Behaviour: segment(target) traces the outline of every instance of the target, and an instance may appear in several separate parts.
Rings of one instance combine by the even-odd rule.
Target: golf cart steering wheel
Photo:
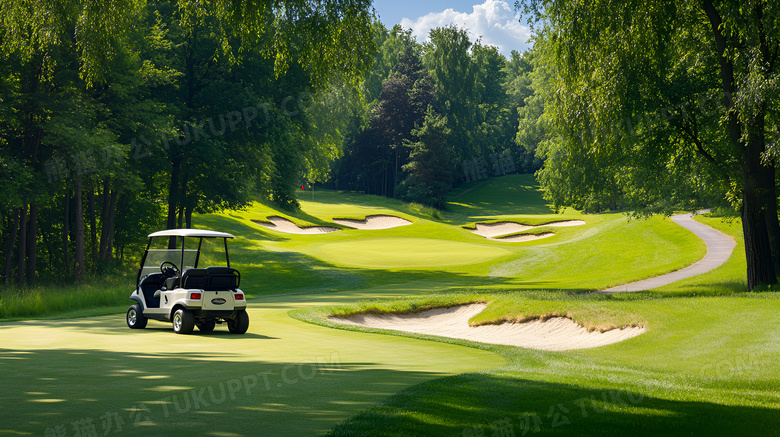
[[[179,272],[178,267],[173,263],[169,261],[165,261],[160,264],[161,273],[167,278],[171,278],[176,276]]]

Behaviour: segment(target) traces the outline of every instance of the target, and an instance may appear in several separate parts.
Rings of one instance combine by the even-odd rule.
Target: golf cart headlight
[[[196,293],[194,292],[190,294],[190,299],[198,300],[201,299],[201,293]]]

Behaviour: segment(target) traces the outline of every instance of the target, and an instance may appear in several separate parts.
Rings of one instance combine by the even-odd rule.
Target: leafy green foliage
[[[135,250],[146,232],[156,227],[190,227],[192,214],[243,207],[256,192],[289,208],[297,207],[295,190],[302,178],[325,179],[331,160],[340,155],[341,133],[328,123],[323,90],[335,83],[354,84],[369,69],[376,46],[370,37],[372,9],[368,1],[311,2],[307,1],[241,2],[223,0],[202,4],[186,0],[144,2],[129,0],[98,2],[70,1],[0,1],[0,47],[4,50],[0,76],[0,165],[11,174],[0,184],[0,227],[3,237],[1,247],[4,281],[22,283],[82,276],[82,269],[94,272],[123,259],[125,250]]]
[[[767,141],[779,123],[770,107],[776,106],[777,51],[780,44],[776,31],[780,26],[780,14],[770,2],[651,2],[640,0],[617,3],[609,1],[577,2],[530,0],[517,3],[537,18],[540,52],[555,74],[550,82],[553,92],[545,111],[553,121],[557,138],[542,151],[547,160],[539,178],[557,207],[572,205],[596,211],[620,207],[635,210],[640,214],[669,213],[674,210],[729,203],[741,211],[748,257],[747,272],[749,286],[776,283],[776,270],[780,263],[780,224],[777,217],[776,170]]]
[[[403,199],[432,206],[439,209],[444,209],[446,202],[446,195],[450,189],[452,180],[450,151],[447,146],[449,132],[445,118],[437,114],[429,107],[421,127],[412,132],[418,141],[406,142],[406,147],[410,148],[409,161],[403,168],[408,175],[406,179],[402,182],[399,190]]]

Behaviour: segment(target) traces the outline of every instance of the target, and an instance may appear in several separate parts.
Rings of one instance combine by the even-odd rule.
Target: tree
[[[317,128],[323,121],[305,113],[302,96],[315,94],[333,82],[355,83],[370,67],[375,44],[370,40],[372,8],[366,0],[314,1],[282,0],[273,2],[218,0],[213,2],[117,0],[96,1],[0,0],[0,167],[11,174],[0,183],[0,237],[5,281],[15,278],[19,286],[45,273],[53,278],[72,277],[78,280],[118,256],[151,226],[159,226],[161,199],[168,198],[168,226],[191,226],[191,214],[241,206],[254,188],[287,206],[297,206],[294,189],[303,174],[325,173],[328,160],[335,156],[333,130]],[[267,124],[261,129],[235,130],[240,123],[249,128],[250,119]],[[225,136],[226,125],[236,133]],[[133,222],[132,232],[121,226]]]
[[[404,165],[403,170],[409,174],[402,183],[400,189],[403,199],[432,206],[439,209],[444,209],[446,204],[446,194],[452,187],[452,150],[448,146],[449,131],[447,127],[445,118],[435,113],[430,106],[425,115],[424,123],[419,128],[414,130],[413,134],[417,141],[408,141],[404,144],[411,150],[408,164]]]
[[[476,156],[473,146],[473,135],[476,118],[474,109],[479,103],[477,74],[478,68],[469,53],[471,43],[465,30],[452,26],[430,30],[430,43],[426,46],[425,61],[437,86],[438,93],[434,103],[437,112],[446,115],[451,137],[451,144],[455,152],[453,158],[458,161]]]
[[[554,0],[526,0],[517,3],[543,23],[538,33],[548,46],[546,53],[560,78],[555,84],[555,96],[549,109],[562,136],[557,154],[592,163],[596,177],[584,172],[580,181],[596,194],[617,188],[624,203],[652,212],[667,211],[676,203],[699,196],[702,186],[717,190],[741,211],[746,254],[748,288],[776,283],[776,270],[780,263],[780,227],[778,223],[775,163],[767,140],[778,127],[777,108],[780,43],[780,10],[771,2],[764,0],[741,1],[661,2],[638,0],[616,2],[605,0],[566,2]],[[560,159],[559,164],[573,163],[568,159]]]
[[[353,135],[345,148],[345,157],[340,166],[340,176],[345,179],[358,180],[365,184],[352,184],[370,193],[384,195],[395,196],[395,190],[401,178],[398,173],[408,160],[408,150],[402,145],[413,138],[412,131],[422,123],[427,109],[435,94],[433,82],[421,59],[421,47],[411,38],[411,32],[396,26],[391,31],[382,45],[383,59],[395,61],[381,85],[381,89],[374,103],[365,107],[368,118],[367,124],[358,128],[362,131]],[[385,66],[377,64],[376,69],[366,80],[366,86],[371,86],[377,75],[384,71]]]
[[[548,68],[540,62],[535,49],[521,53],[512,50],[510,59],[507,64],[507,76],[505,86],[510,103],[510,108],[515,109],[512,120],[515,124],[514,140],[519,147],[519,165],[524,173],[533,173],[541,167],[542,160],[537,151],[540,143],[548,139],[550,129],[546,127],[547,120],[543,116],[546,97],[546,92],[549,88],[549,79],[551,75]]]

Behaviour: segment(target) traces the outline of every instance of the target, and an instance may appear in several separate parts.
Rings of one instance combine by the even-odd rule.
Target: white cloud
[[[440,12],[430,13],[414,20],[403,18],[400,24],[405,28],[411,28],[414,36],[420,41],[428,41],[429,31],[434,28],[447,26],[453,24],[466,29],[472,42],[476,41],[480,36],[484,45],[494,45],[507,57],[512,50],[523,51],[532,45],[528,43],[531,33],[529,27],[520,23],[521,16],[505,1],[495,0],[486,0],[483,4],[474,5],[472,13],[459,12],[450,8]]]

